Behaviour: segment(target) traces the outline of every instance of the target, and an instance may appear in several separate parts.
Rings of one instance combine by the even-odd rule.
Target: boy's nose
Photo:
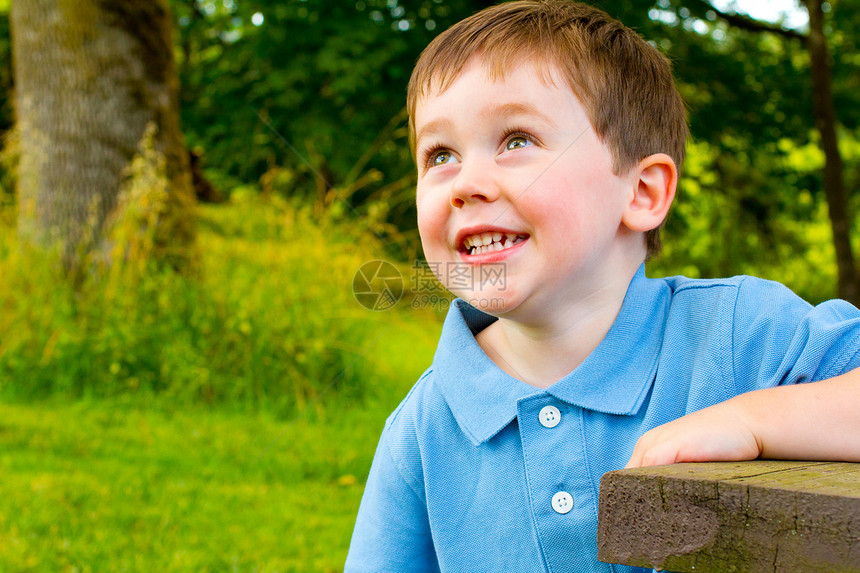
[[[497,200],[500,195],[500,189],[498,183],[493,176],[493,167],[488,162],[480,163],[475,162],[470,165],[463,164],[452,185],[450,201],[453,206],[458,208],[472,202],[491,202]]]

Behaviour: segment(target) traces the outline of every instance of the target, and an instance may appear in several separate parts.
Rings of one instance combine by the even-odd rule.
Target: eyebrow
[[[505,119],[509,119],[513,117],[526,115],[531,116],[549,126],[556,126],[555,122],[547,115],[543,113],[534,106],[530,104],[518,102],[511,102],[507,103],[494,105],[482,111],[481,115],[488,118],[495,116],[500,116]],[[419,130],[416,135],[416,144],[424,138],[438,133],[452,127],[453,123],[449,118],[439,118],[428,123]]]
[[[525,115],[532,116],[546,124],[554,126],[555,122],[547,115],[531,104],[518,102],[510,102],[505,104],[493,105],[481,114],[487,116],[499,115],[507,119],[516,116]]]
[[[425,125],[417,132],[415,140],[416,145],[425,137],[436,134],[446,129],[448,129],[454,124],[447,118],[440,118],[430,122]]]

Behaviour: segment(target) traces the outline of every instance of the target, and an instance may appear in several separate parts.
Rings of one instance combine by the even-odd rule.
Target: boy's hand
[[[724,402],[688,415],[649,431],[640,438],[626,467],[636,467],[684,462],[718,461],[738,461],[759,458],[849,461],[860,462],[860,367],[843,375],[819,382],[782,386],[745,393]]]
[[[653,429],[641,436],[636,445],[626,468],[660,465],[685,462],[722,461],[736,461],[756,459],[762,452],[762,445],[747,422],[748,417],[741,400],[736,398],[693,413]]]

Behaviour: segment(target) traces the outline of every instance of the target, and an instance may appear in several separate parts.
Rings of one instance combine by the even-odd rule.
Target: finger
[[[643,452],[647,451],[648,448],[646,435],[642,435],[637,441],[630,459],[624,469],[641,467]]]
[[[673,443],[663,443],[658,445],[653,446],[642,452],[639,463],[639,467],[647,467],[673,464],[677,462],[680,454],[678,446]]]
[[[648,467],[673,464],[676,459],[676,455],[663,452],[657,453],[652,453],[650,452],[642,456],[640,467]]]
[[[630,459],[626,465],[624,469],[628,469],[632,468],[641,467],[641,454],[638,448],[633,450],[634,451]]]
[[[652,429],[640,436],[635,445],[630,459],[624,469],[639,467],[643,467],[643,457],[645,453],[652,449],[653,445],[656,441],[655,436],[655,429]]]

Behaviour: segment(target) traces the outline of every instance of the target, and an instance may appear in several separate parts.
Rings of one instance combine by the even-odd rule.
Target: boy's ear
[[[639,232],[646,232],[658,227],[664,220],[674,198],[677,184],[678,175],[676,166],[672,158],[665,154],[660,153],[649,156],[640,161],[631,174],[632,183],[634,187],[631,198],[622,218],[623,223],[631,230]]]

